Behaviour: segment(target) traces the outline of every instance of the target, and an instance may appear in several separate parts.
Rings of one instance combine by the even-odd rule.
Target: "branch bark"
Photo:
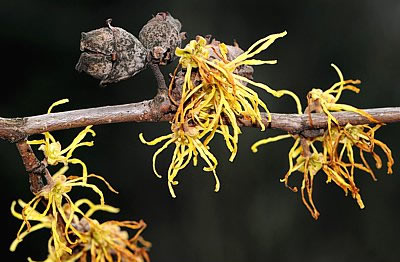
[[[151,122],[170,121],[174,114],[170,110],[170,103],[163,99],[155,99],[141,102],[122,105],[110,106],[69,111],[19,118],[0,118],[0,138],[13,142],[17,142],[22,140],[31,135],[51,131],[82,127],[90,125],[97,125],[126,122]],[[280,129],[291,134],[301,133],[308,130],[315,130],[322,129],[327,127],[327,118],[324,114],[318,113],[311,114],[313,125],[310,125],[308,115],[271,113],[272,118],[270,123],[266,113],[262,113],[263,122],[267,128]],[[383,123],[389,123],[400,122],[400,107],[389,107],[385,108],[367,109],[364,110],[375,118]],[[358,114],[351,112],[337,112],[332,114],[338,119],[340,125],[345,125],[348,123],[355,125],[371,123],[369,120]],[[240,125],[248,127],[257,127],[248,120],[241,119]]]
[[[17,148],[21,156],[26,171],[29,175],[29,180],[31,188],[31,192],[35,194],[39,192],[43,187],[44,185],[42,177],[44,175],[48,172],[44,164],[39,161],[36,157],[33,151],[30,146],[25,139],[16,143]]]

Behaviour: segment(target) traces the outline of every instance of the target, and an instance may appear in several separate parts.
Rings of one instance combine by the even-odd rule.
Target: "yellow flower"
[[[330,113],[333,111],[345,111],[354,112],[359,114],[365,117],[371,121],[375,123],[380,123],[369,114],[362,110],[350,105],[337,103],[341,95],[344,90],[349,90],[359,94],[360,89],[354,86],[356,84],[361,84],[360,80],[344,80],[343,74],[337,66],[333,64],[331,65],[336,71],[340,79],[341,80],[330,87],[330,88],[324,91],[320,89],[313,89],[309,92],[307,96],[308,106],[305,113],[308,113],[310,122],[312,125],[311,112],[324,113],[328,116],[328,128],[329,134],[331,131],[332,122],[339,126],[337,119]]]
[[[150,261],[147,251],[151,247],[151,243],[144,240],[140,235],[147,226],[141,219],[139,222],[131,221],[108,221],[100,224],[97,220],[90,218],[93,213],[99,210],[116,213],[120,210],[110,206],[96,205],[86,199],[76,201],[75,206],[81,209],[82,204],[88,205],[89,209],[85,214],[81,214],[81,219],[74,215],[73,223],[81,235],[77,243],[73,246],[73,250],[72,254],[64,252],[58,257],[52,238],[50,239],[48,248],[49,252],[48,258],[44,262],[53,262],[66,261],[70,262],[79,261],[86,261],[90,258],[90,261],[108,262],[119,261],[134,261],[139,262]],[[122,229],[122,227],[133,230],[137,230],[134,236],[130,238],[128,232]]]
[[[79,222],[87,230],[82,233],[84,240],[78,250],[81,250],[78,256],[73,256],[82,259],[79,261],[86,261],[86,257],[90,257],[91,261],[104,261],[111,262],[116,260],[119,261],[134,261],[139,262],[150,261],[147,251],[151,247],[151,243],[144,240],[140,235],[147,226],[142,219],[138,222],[132,221],[108,221],[100,224],[98,221],[90,218],[93,213],[99,209],[114,213],[118,212],[118,209],[110,207],[103,209],[102,206],[96,205],[87,200],[85,200],[80,202],[76,201],[76,205],[79,206],[84,203],[89,205],[89,209]],[[137,230],[134,236],[130,238],[127,231],[122,230],[122,228]]]
[[[212,171],[216,182],[215,187],[215,192],[218,192],[220,187],[220,183],[215,170],[218,163],[217,160],[209,150],[208,146],[206,146],[196,137],[199,131],[195,128],[191,128],[187,127],[185,131],[174,129],[172,134],[160,137],[148,142],[144,140],[142,132],[139,136],[141,142],[151,146],[167,140],[162,147],[157,150],[153,156],[153,170],[157,177],[161,178],[156,169],[155,165],[157,156],[171,144],[175,142],[175,148],[172,160],[168,172],[168,186],[172,197],[176,197],[173,187],[174,185],[178,185],[178,181],[174,180],[180,170],[184,168],[193,160],[193,165],[197,166],[197,160],[198,154],[207,163],[208,167],[203,168],[204,171]]]
[[[260,112],[259,107],[262,107],[265,111],[269,113],[268,109],[264,102],[260,100],[256,92],[243,83],[247,83],[259,87],[278,97],[286,94],[290,95],[295,99],[299,113],[302,111],[300,102],[296,95],[289,91],[285,90],[276,91],[263,84],[255,82],[245,77],[236,74],[236,70],[241,66],[245,65],[249,66],[254,65],[271,64],[275,64],[277,60],[263,60],[251,59],[252,57],[266,49],[277,39],[286,35],[286,32],[278,34],[274,34],[259,40],[255,43],[246,51],[241,54],[231,61],[229,61],[227,56],[228,50],[226,45],[222,43],[217,46],[213,45],[205,45],[206,41],[203,37],[198,37],[196,42],[190,42],[191,47],[184,53],[182,58],[191,58],[191,63],[180,64],[186,70],[184,82],[182,89],[182,98],[179,104],[177,112],[173,121],[176,127],[183,129],[182,126],[189,122],[194,127],[200,126],[203,130],[199,134],[199,138],[205,137],[205,146],[213,138],[215,133],[223,134],[227,147],[231,152],[230,162],[235,158],[237,151],[238,136],[241,132],[240,128],[237,122],[237,117],[244,117],[251,120],[255,124],[259,124],[262,130],[265,129]],[[192,74],[199,74],[201,82],[197,85],[193,85]],[[223,120],[227,119],[232,126],[232,135]],[[219,59],[210,59],[210,54],[203,54],[207,51],[216,55]],[[177,48],[177,55],[182,54]],[[196,50],[203,50],[197,53]]]
[[[364,111],[350,105],[342,104],[337,104],[343,90],[350,90],[358,93],[359,89],[352,85],[361,83],[359,80],[344,80],[343,76],[338,67],[332,64],[339,76],[340,81],[331,86],[328,90],[324,91],[320,89],[313,89],[307,94],[308,106],[304,112],[308,114],[310,122],[312,125],[311,112],[326,113],[328,120],[328,128],[321,136],[312,138],[301,137],[298,135],[287,134],[261,140],[255,143],[251,148],[253,152],[257,152],[257,148],[261,145],[291,137],[295,138],[295,142],[289,153],[289,170],[282,181],[288,187],[297,193],[297,187],[290,187],[288,183],[290,175],[296,171],[304,173],[301,190],[303,202],[314,218],[318,219],[319,213],[315,206],[312,198],[313,184],[313,179],[317,172],[321,170],[327,175],[327,183],[333,181],[337,185],[343,189],[346,195],[350,191],[353,198],[356,199],[360,209],[365,207],[354,178],[354,170],[355,168],[368,172],[375,181],[375,175],[365,159],[364,153],[371,153],[379,170],[382,166],[382,160],[374,151],[376,145],[382,149],[388,158],[387,165],[388,169],[387,173],[391,175],[394,161],[391,154],[391,150],[382,142],[374,138],[375,131],[380,128],[380,124],[372,128],[368,125],[363,125],[353,126],[348,124],[344,127],[340,127],[339,121],[330,113],[336,111],[348,111],[357,113],[365,117],[374,123],[379,122],[370,115]],[[359,149],[360,157],[363,163],[357,163],[354,157],[354,147]],[[323,151],[319,152],[313,143],[321,143]],[[332,122],[336,124],[332,127]]]
[[[319,213],[312,198],[314,176],[321,170],[326,174],[327,178],[326,183],[333,182],[344,190],[346,196],[350,190],[352,196],[357,202],[361,210],[365,207],[360,194],[360,190],[356,185],[354,175],[354,169],[356,168],[369,173],[375,181],[375,175],[365,159],[364,153],[371,153],[379,170],[382,166],[382,161],[379,155],[374,152],[376,144],[382,149],[388,158],[387,165],[388,169],[387,173],[391,175],[394,161],[390,149],[382,142],[374,138],[375,131],[381,126],[378,125],[372,128],[367,125],[352,126],[350,123],[344,127],[332,127],[331,135],[327,129],[322,136],[311,139],[288,134],[269,138],[261,140],[253,144],[251,148],[253,152],[258,152],[258,146],[288,138],[295,137],[295,142],[289,152],[289,170],[281,181],[289,188],[293,191],[298,192],[297,187],[292,187],[288,185],[289,179],[292,173],[296,171],[303,173],[303,179],[301,189],[302,199],[304,204],[310,212],[314,219],[318,219]],[[354,156],[354,151],[353,147],[358,147],[362,163],[356,163]],[[319,153],[314,143],[321,143],[323,151]]]
[[[371,127],[368,125],[358,125],[354,126],[348,123],[344,128],[336,129],[338,143],[343,144],[343,146],[338,157],[339,161],[343,159],[345,151],[352,168],[351,174],[353,175],[353,171],[354,167],[358,168],[367,172],[370,173],[373,179],[376,180],[375,176],[372,170],[368,164],[364,156],[364,152],[372,154],[373,157],[376,163],[376,166],[379,170],[382,166],[382,161],[379,155],[374,152],[376,146],[380,147],[385,154],[388,159],[387,164],[387,174],[393,174],[392,167],[394,160],[391,151],[387,145],[379,140],[375,139],[375,133],[382,125],[378,125]],[[354,159],[353,146],[359,148],[360,157],[363,163],[359,164],[355,163]],[[334,153],[338,153],[336,150]]]
[[[140,235],[147,225],[141,220],[139,222],[131,221],[108,221],[100,224],[97,220],[89,219],[90,231],[85,234],[88,240],[89,240],[82,251],[82,257],[85,258],[90,256],[91,261],[105,261],[109,262],[118,261],[128,261],[139,262],[150,261],[147,251],[151,246],[151,244],[143,239]],[[129,238],[128,232],[121,229],[122,227],[133,230],[137,230],[136,234],[131,238]]]
[[[71,246],[73,250],[72,254],[65,252],[56,252],[53,235],[48,242],[48,248],[49,254],[47,258],[44,262],[55,262],[64,261],[68,262],[81,261],[86,261],[86,252],[90,251],[91,243],[91,237],[89,220],[91,215],[95,212],[100,210],[105,211],[112,213],[118,213],[119,209],[111,206],[105,205],[97,205],[87,199],[81,199],[74,203],[74,207],[80,210],[79,214],[83,217],[80,220],[76,214],[76,212],[73,216],[72,223],[76,229],[80,232],[81,236],[75,244]],[[68,203],[63,206],[65,213],[68,217],[71,216],[71,209]],[[84,213],[82,207],[80,207],[84,204],[88,206],[88,210]],[[28,258],[29,262],[34,262],[32,259]],[[68,232],[74,235],[73,232]]]
[[[375,131],[380,128],[380,124],[372,128],[368,125],[360,125],[354,126],[348,123],[345,127],[341,128],[336,127],[332,129],[332,136],[325,136],[323,142],[324,154],[326,159],[329,159],[329,164],[323,167],[329,178],[327,182],[333,181],[344,190],[347,195],[347,190],[352,191],[352,196],[356,199],[361,209],[364,205],[354,180],[354,169],[356,168],[369,173],[375,182],[377,180],[373,171],[365,159],[364,153],[371,153],[376,163],[376,166],[379,170],[382,166],[382,161],[379,155],[374,152],[376,144],[382,149],[388,158],[387,167],[388,169],[387,174],[392,174],[392,166],[394,162],[390,149],[382,142],[374,138]],[[354,152],[353,147],[359,148],[360,158],[363,163],[357,163],[354,158]],[[346,155],[349,162],[344,159]]]
[[[68,195],[73,187],[86,187],[91,189],[100,196],[101,205],[104,205],[104,199],[102,191],[97,186],[83,182],[83,177],[77,177],[71,176],[67,177],[63,174],[69,169],[66,165],[52,176],[50,182],[37,193],[33,199],[24,206],[21,214],[23,221],[17,235],[18,242],[21,238],[21,233],[26,225],[27,229],[26,232],[30,232],[31,229],[30,220],[36,221],[47,216],[51,215],[51,230],[56,254],[58,258],[65,252],[70,253],[72,252],[71,248],[66,245],[69,244],[74,244],[77,242],[71,240],[69,236],[69,229],[79,238],[82,238],[81,233],[71,224],[74,217],[74,213],[77,212],[83,215],[83,212],[76,206]],[[41,214],[36,211],[38,204],[43,201],[47,202],[47,205],[45,209]],[[117,193],[102,177],[92,174],[87,177],[95,177],[105,182],[109,189],[114,192]],[[70,208],[67,216],[63,203],[64,198],[68,204]],[[58,222],[60,218],[65,225],[64,230],[60,230]],[[51,214],[49,214],[50,208],[51,210]]]
[[[43,151],[46,158],[47,163],[50,165],[56,165],[60,163],[67,165],[70,163],[75,164],[81,164],[83,171],[83,182],[86,183],[87,179],[87,168],[84,162],[76,158],[72,158],[72,155],[75,149],[82,146],[93,146],[93,141],[87,142],[81,142],[85,137],[88,133],[94,136],[96,135],[91,126],[87,126],[84,130],[81,131],[69,146],[62,150],[61,144],[48,132],[44,132],[43,134],[45,138],[44,139],[28,141],[28,144],[35,145],[40,145],[39,150]],[[48,110],[47,114],[50,114],[52,109],[56,106],[62,104],[66,103],[70,100],[66,99],[63,99],[52,104]]]
[[[19,243],[23,241],[24,237],[28,235],[30,233],[39,230],[43,228],[51,228],[52,221],[52,217],[50,216],[44,216],[35,210],[33,209],[24,202],[22,200],[18,200],[18,204],[21,208],[25,209],[27,214],[29,214],[29,216],[24,218],[24,217],[21,211],[21,213],[16,212],[15,208],[16,204],[16,201],[13,201],[11,205],[11,211],[12,215],[18,219],[23,220],[27,219],[31,221],[40,222],[35,225],[30,227],[29,230],[25,230],[25,231],[20,230],[20,231],[17,238],[13,241],[10,247],[10,251],[13,252],[15,251]]]
[[[58,253],[56,251],[54,247],[54,240],[51,236],[48,242],[48,250],[49,254],[47,258],[43,261],[39,261],[42,262],[74,262],[78,261],[81,257],[81,252],[74,254],[62,253],[61,255]],[[40,262],[38,261],[32,260],[29,256],[28,258],[28,262]]]
[[[295,141],[289,152],[289,169],[285,176],[280,181],[285,183],[285,186],[294,192],[298,191],[297,186],[293,187],[289,186],[289,179],[292,173],[296,171],[303,173],[303,178],[301,188],[302,201],[310,212],[314,219],[318,219],[319,213],[314,203],[312,195],[313,191],[313,183],[315,175],[321,170],[326,162],[323,156],[315,147],[312,142],[301,138],[295,135]],[[261,140],[254,144],[253,144],[251,148],[254,153],[258,151],[257,147],[261,145],[273,142],[292,137],[293,135],[287,134]],[[311,147],[312,152],[308,149]]]
[[[178,48],[175,50],[175,54],[179,57],[180,57],[179,63],[185,68],[189,66],[193,67],[197,67],[197,63],[193,58],[193,56],[198,56],[206,58],[210,57],[209,56],[209,52],[207,47],[206,46],[207,42],[206,41],[203,37],[199,37],[195,40],[191,40],[187,46],[184,49]]]
[[[204,38],[198,37],[191,41],[184,49],[177,48],[176,55],[180,57],[180,63],[177,69],[181,66],[185,72],[181,95],[181,100],[177,102],[170,98],[178,107],[171,126],[172,133],[147,143],[140,134],[141,142],[150,145],[154,145],[162,141],[168,140],[153,156],[153,168],[157,155],[173,142],[176,146],[168,172],[168,184],[172,197],[176,197],[172,187],[178,183],[175,179],[179,171],[188,165],[193,157],[193,165],[197,164],[198,153],[207,164],[205,171],[212,171],[216,181],[215,192],[219,189],[219,181],[215,171],[218,161],[209,150],[209,143],[217,133],[224,137],[225,143],[231,154],[229,160],[233,161],[237,153],[238,136],[242,133],[238,123],[239,118],[249,119],[254,124],[258,124],[263,131],[265,127],[261,117],[260,107],[270,114],[265,103],[259,99],[258,94],[246,85],[250,84],[261,88],[277,97],[287,94],[295,99],[298,111],[302,111],[300,102],[296,95],[289,91],[285,90],[276,91],[263,84],[255,82],[236,73],[240,67],[246,66],[268,64],[275,64],[277,60],[263,60],[251,59],[256,55],[270,46],[275,40],[284,36],[286,32],[274,34],[257,41],[249,49],[230,61],[228,57],[228,47],[224,44],[208,44]],[[173,86],[174,80],[171,80],[170,94]],[[229,128],[227,122],[232,126]],[[154,167],[154,172],[158,175]]]

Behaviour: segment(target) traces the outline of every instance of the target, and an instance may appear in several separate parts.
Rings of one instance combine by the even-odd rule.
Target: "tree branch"
[[[42,178],[43,175],[48,175],[48,172],[44,164],[39,161],[36,157],[30,146],[25,139],[16,143],[17,148],[21,156],[26,171],[29,175],[29,180],[31,187],[31,191],[35,194],[43,188],[44,184]]]
[[[141,102],[122,105],[110,106],[69,111],[19,118],[0,118],[0,138],[14,142],[20,141],[31,135],[51,131],[82,127],[90,125],[97,125],[126,122],[153,122],[168,121],[172,120],[174,114],[170,110],[170,103],[165,100],[155,99]],[[280,129],[289,133],[301,133],[307,130],[315,130],[322,129],[327,127],[327,118],[324,114],[318,113],[311,114],[313,125],[310,125],[308,115],[271,113],[272,118],[270,123],[266,113],[262,113],[263,122],[267,128]],[[366,109],[365,111],[383,123],[387,123],[400,122],[400,107],[389,107],[387,108]],[[340,125],[344,125],[348,123],[355,125],[372,123],[370,121],[357,113],[349,112],[338,112],[333,114],[338,120]],[[243,126],[252,127],[258,126],[253,124],[248,120],[240,119],[239,124]]]

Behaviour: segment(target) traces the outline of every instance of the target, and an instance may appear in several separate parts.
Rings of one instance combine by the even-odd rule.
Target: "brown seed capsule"
[[[175,49],[181,46],[181,42],[185,39],[185,33],[180,32],[182,26],[179,20],[174,18],[167,12],[160,12],[154,17],[150,20],[144,25],[139,34],[139,39],[143,44],[149,51],[149,60],[154,63],[161,65],[165,65],[174,60],[175,53]]]
[[[111,26],[111,19],[107,19],[107,23],[108,27],[98,29],[85,33],[81,34],[80,50],[83,52],[75,68],[80,72],[83,71],[92,76],[101,80],[100,85],[104,85],[117,82],[132,77],[146,67],[147,50],[137,38],[122,28]]]

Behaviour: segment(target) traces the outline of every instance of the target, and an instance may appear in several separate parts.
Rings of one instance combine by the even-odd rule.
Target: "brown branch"
[[[289,114],[271,113],[271,122],[268,121],[266,113],[262,113],[263,121],[267,128],[278,129],[291,133],[301,133],[305,131],[310,131],[327,128],[327,118],[325,114],[321,113],[311,113],[312,125],[310,122],[308,114],[298,115],[300,114]],[[373,116],[374,118],[382,123],[391,123],[400,122],[400,107],[388,107],[386,108],[364,109],[362,110]],[[349,123],[353,125],[369,124],[373,123],[366,118],[354,112],[333,112],[332,114],[338,121],[340,126],[343,126]],[[241,121],[244,126],[254,126],[248,121]]]
[[[158,92],[167,92],[168,90],[167,85],[165,81],[165,79],[158,65],[156,64],[152,64],[152,63],[148,65],[152,72],[157,82],[158,88]]]
[[[170,121],[174,113],[170,111],[171,105],[167,97],[162,96],[157,99],[129,104],[68,111],[21,118],[0,118],[0,138],[15,142],[19,141],[30,135],[42,133],[48,131],[62,130],[93,125],[127,122],[151,122]],[[271,113],[272,118],[270,123],[266,114],[262,112],[263,122],[267,128],[280,129],[289,133],[301,133],[307,130],[313,131],[327,127],[327,119],[325,115],[320,113],[311,113],[313,125],[311,126],[307,115]],[[383,123],[387,123],[400,122],[400,107],[390,107],[386,108],[366,109],[365,111]],[[369,120],[358,114],[350,112],[338,112],[333,114],[338,120],[340,125],[344,125],[348,123],[354,124],[369,124]],[[241,126],[254,127],[258,126],[246,120],[239,120]]]
[[[151,122],[166,121],[172,118],[171,114],[161,112],[159,103],[155,106],[156,103],[152,100],[142,102],[115,106],[107,106],[103,107],[86,109],[47,114],[22,118],[6,119],[8,118],[0,118],[0,138],[15,142],[33,134],[37,134],[49,131],[61,130],[86,126],[124,122]]]
[[[30,146],[25,139],[16,143],[17,148],[21,156],[26,171],[29,175],[29,180],[31,187],[31,191],[35,194],[43,188],[44,184],[42,178],[43,175],[49,175],[47,169],[44,164],[39,161],[36,157]]]
[[[158,65],[156,64],[151,63],[148,65],[152,72],[157,82],[158,90],[157,88],[157,93],[153,100],[153,105],[152,105],[154,109],[153,111],[155,114],[159,113],[158,118],[162,118],[161,114],[165,114],[172,111],[176,110],[176,108],[171,102],[168,93],[168,89],[164,76],[161,71]]]

